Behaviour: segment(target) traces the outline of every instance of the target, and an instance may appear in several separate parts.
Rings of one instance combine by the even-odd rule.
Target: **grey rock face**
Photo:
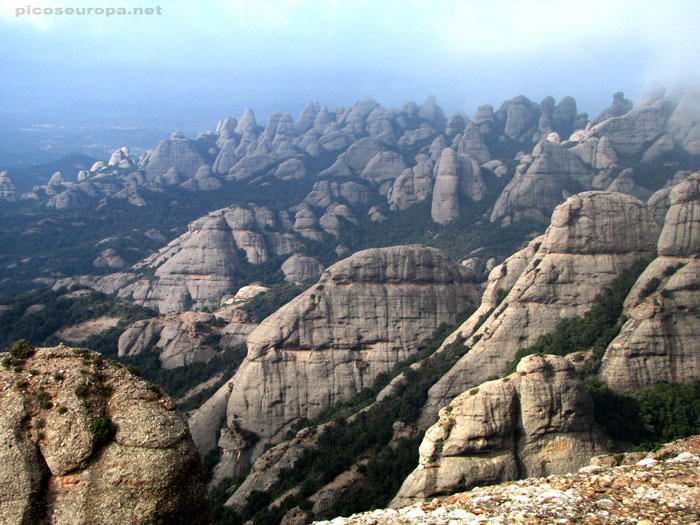
[[[234,139],[235,135],[235,130],[239,122],[234,117],[230,117],[230,116],[223,120],[224,121],[219,121],[217,125],[216,132],[219,136],[216,144],[220,149],[225,141],[229,140]]]
[[[474,124],[470,123],[465,128],[461,136],[456,137],[452,147],[456,146],[456,151],[460,154],[468,155],[476,160],[480,163],[484,163],[491,160],[491,155],[483,139],[482,135]]]
[[[46,202],[46,207],[54,207],[58,210],[68,209],[88,202],[88,196],[86,193],[75,187],[71,187],[54,195]]]
[[[433,188],[433,171],[431,167],[432,162],[429,163],[420,163],[413,167],[407,169],[395,180],[393,185],[387,195],[387,199],[392,208],[403,210],[418,202],[421,202],[429,197]]]
[[[646,151],[642,157],[642,162],[651,162],[660,158],[669,153],[673,152],[675,149],[675,143],[672,137],[668,134],[664,134]]]
[[[358,174],[362,172],[369,163],[383,148],[381,142],[374,138],[369,137],[359,140],[352,144],[344,154],[347,165],[354,173]]]
[[[435,96],[430,96],[418,110],[418,117],[428,121],[439,129],[445,128],[446,120],[443,110],[437,105]]]
[[[20,194],[17,192],[11,177],[8,175],[7,171],[2,171],[0,174],[0,200],[10,201],[14,201],[20,199]]]
[[[690,176],[671,190],[669,198],[671,205],[666,216],[663,229],[660,236],[658,246],[659,255],[681,257],[693,257],[700,253],[700,175],[696,173]]]
[[[281,163],[275,170],[274,175],[282,180],[297,179],[303,178],[307,174],[307,170],[302,161],[296,158],[292,158]]]
[[[257,125],[254,113],[252,109],[246,108],[243,115],[236,126],[234,132],[238,135],[242,135],[253,126],[254,129]]]
[[[392,181],[398,177],[407,167],[405,162],[402,156],[395,152],[389,151],[383,151],[378,153],[367,163],[360,176],[373,182],[379,184],[386,181]]]
[[[328,207],[339,194],[339,186],[337,182],[333,182],[326,180],[322,180],[315,183],[311,191],[304,200],[304,202],[312,206],[324,208]]]
[[[127,266],[126,261],[112,248],[103,250],[99,256],[92,262],[93,266],[100,268],[106,267],[109,268],[123,268]]]
[[[483,105],[479,106],[474,116],[472,121],[475,125],[479,126],[480,130],[484,130],[486,126],[492,125],[495,121],[495,116],[493,108],[491,105]]]
[[[663,133],[666,119],[662,108],[654,106],[643,106],[630,111],[622,116],[609,118],[593,127],[589,132],[594,135],[600,137],[606,136],[617,153],[623,155],[633,155],[641,153],[646,144],[657,139]]]
[[[574,153],[585,163],[596,169],[602,170],[606,170],[617,165],[618,159],[617,154],[607,137],[598,138],[593,136],[590,135],[569,150]],[[602,175],[607,175],[607,171],[603,173],[599,173],[598,178]]]
[[[478,309],[454,332],[447,337],[441,346],[440,351],[460,337],[467,339],[474,333],[477,324],[483,316],[488,317],[499,305],[499,295],[512,289],[516,282],[533,258],[542,243],[544,236],[539,236],[528,243],[526,247],[513,254],[500,264],[492,268],[488,274],[487,283]]]
[[[462,115],[456,114],[451,116],[446,125],[445,131],[445,135],[449,137],[453,137],[458,134],[463,132],[467,123],[465,119]]]
[[[602,111],[600,115],[593,121],[594,126],[610,118],[621,116],[632,110],[633,106],[632,102],[624,98],[624,94],[621,92],[616,92],[613,96],[613,102],[611,106]]]
[[[287,259],[282,264],[281,269],[285,276],[285,281],[296,283],[300,283],[318,280],[324,268],[316,259],[298,254],[294,254]]]
[[[615,180],[608,186],[607,190],[613,192],[618,192],[627,194],[635,197],[645,202],[651,195],[652,191],[636,183],[633,178],[634,172],[630,167],[621,172]]]
[[[306,106],[297,119],[295,126],[300,133],[304,133],[313,127],[316,118],[320,111],[320,107],[318,101],[312,101]]]
[[[188,233],[173,241],[142,264],[157,268],[153,280],[139,281],[120,290],[118,296],[156,309],[163,313],[186,310],[208,306],[218,306],[221,297],[232,289],[236,267],[240,264],[230,229],[222,217],[205,217],[190,224]]]
[[[267,318],[248,338],[248,355],[231,382],[232,390],[222,386],[221,394],[226,400],[227,421],[230,427],[235,423],[261,436],[261,442],[278,442],[292,423],[301,417],[313,417],[326,407],[350,397],[373,381],[375,377],[409,355],[443,322],[453,322],[461,311],[476,302],[478,295],[472,272],[450,261],[438,250],[417,246],[400,246],[359,252],[327,269],[317,284]],[[197,442],[207,442],[206,432],[196,430]],[[207,420],[203,412],[196,419]],[[200,411],[208,411],[205,404]]]
[[[212,168],[207,165],[202,165],[197,171],[193,179],[188,179],[179,186],[190,191],[210,191],[218,189],[223,185],[220,180],[212,175]]]
[[[49,186],[59,186],[66,182],[65,181],[60,171],[56,171],[58,172],[53,173],[48,183]]]
[[[658,243],[658,256],[646,269],[635,284],[625,302],[624,314],[628,319],[617,337],[606,350],[600,375],[614,390],[625,391],[647,389],[661,381],[687,383],[700,379],[700,309],[697,292],[700,287],[700,264],[697,260],[700,249],[700,173],[695,173],[673,188],[670,197],[671,204]]]
[[[503,123],[505,136],[512,140],[523,141],[530,138],[536,129],[539,117],[539,106],[522,95],[511,100],[504,102],[495,115],[496,120]]]
[[[186,139],[181,132],[174,132],[170,139],[161,141],[155,150],[149,152],[143,160],[139,163],[139,168],[144,170],[146,177],[148,181],[153,181],[159,176],[165,176],[169,170],[173,170],[185,178],[192,178],[195,174],[201,165],[205,163],[195,147],[193,142]]]
[[[341,183],[326,180],[322,180],[315,183],[311,191],[303,201],[310,205],[323,208],[328,208],[335,200],[344,199],[352,206],[359,206],[368,204],[370,193],[367,187],[352,181]]]
[[[378,108],[379,104],[371,98],[366,98],[357,102],[346,112],[338,119],[338,125],[349,133],[352,134],[362,134],[365,122],[374,109]]]
[[[171,369],[198,362],[207,362],[213,357],[219,354],[219,349],[202,343],[208,333],[198,329],[198,326],[211,323],[214,318],[212,314],[201,312],[185,312],[181,313],[173,313],[160,317],[139,321],[133,324],[120,336],[118,344],[119,357],[138,355],[146,351],[154,350],[158,352],[161,366],[166,369]],[[256,325],[250,323],[248,332],[252,331]],[[153,348],[150,348],[153,340],[157,340]]]
[[[322,107],[314,119],[313,129],[318,132],[323,132],[327,125],[335,121],[335,115],[330,113],[326,107]]]
[[[368,204],[370,199],[370,192],[367,186],[351,181],[340,184],[339,191],[340,197],[344,199],[352,206],[363,206]]]
[[[136,163],[132,157],[130,156],[128,147],[124,146],[117,150],[112,154],[108,163],[108,167],[115,167],[125,169],[135,168]]]
[[[564,139],[569,137],[573,131],[576,119],[578,114],[575,100],[571,97],[568,96],[561,99],[559,103],[556,107],[553,113],[552,118],[553,129]]]
[[[687,89],[681,96],[673,113],[669,118],[668,123],[668,128],[671,135],[686,151],[692,155],[696,155],[700,154],[700,93],[691,89]]]
[[[438,165],[433,192],[431,215],[434,221],[443,224],[456,219],[459,215],[459,193],[476,201],[480,201],[484,197],[486,186],[480,174],[480,169],[476,161],[466,156],[457,155],[452,148],[445,148],[442,152]]]
[[[490,218],[491,222],[499,221],[508,216],[516,221],[525,217],[543,222],[547,222],[554,207],[571,193],[567,190],[576,183],[589,187],[592,181],[592,173],[584,166],[576,155],[567,149],[551,142],[545,141],[537,146],[533,152],[534,160],[524,172],[516,172],[516,176],[509,182],[496,202]]]
[[[88,351],[76,354],[70,348],[40,348],[22,366],[39,372],[28,377],[25,387],[17,387],[18,375],[7,369],[0,370],[0,400],[4,409],[0,421],[0,457],[4,464],[0,472],[0,514],[7,523],[42,523],[46,521],[57,524],[165,523],[183,522],[203,524],[209,522],[209,509],[201,464],[184,419],[176,410],[173,401],[126,370],[108,363],[95,364],[98,354]],[[101,447],[94,445],[91,424],[105,414],[116,426],[115,438]],[[47,392],[51,408],[44,408],[36,399],[40,391]],[[80,384],[86,389],[87,406],[74,392]],[[50,379],[55,372],[64,376],[60,382]],[[90,365],[81,364],[83,354],[91,361]],[[66,407],[66,413],[58,413],[54,406]],[[88,369],[88,376],[78,373],[79,369]]]
[[[438,165],[437,174],[433,191],[431,214],[433,221],[443,224],[453,221],[459,216],[459,202],[460,164],[456,153],[450,148],[446,148],[442,153]]]
[[[314,213],[306,203],[302,203],[298,208],[295,215],[294,230],[304,237],[314,240],[321,241],[324,235],[319,226],[318,219]]]
[[[238,250],[243,250],[249,263],[255,264],[266,261],[270,256],[290,254],[300,249],[300,244],[291,234],[265,230],[277,224],[273,213],[265,208],[246,209],[238,205],[213,212],[191,223],[188,228],[188,232],[175,239],[155,254],[136,265],[137,269],[151,268],[155,271],[152,279],[140,279],[120,289],[117,296],[156,309],[161,313],[218,306],[225,295],[232,293],[237,269],[240,264]]]
[[[409,148],[428,143],[436,137],[439,133],[431,126],[424,123],[418,129],[412,130],[406,130],[400,138],[397,145],[402,148]]]
[[[245,480],[226,502],[225,506],[239,513],[245,506],[248,498],[253,491],[267,491],[277,482],[282,470],[292,468],[295,462],[300,459],[306,449],[315,446],[324,427],[309,429],[305,429],[301,431],[292,439],[273,447],[259,458],[253,465]]]
[[[217,173],[225,174],[240,160],[236,153],[238,146],[238,142],[235,140],[226,140],[222,145],[213,165],[213,171]]]
[[[518,349],[532,345],[540,335],[550,332],[561,319],[585,314],[590,308],[596,295],[626,268],[639,258],[654,256],[660,228],[651,209],[633,197],[617,193],[586,192],[572,196],[557,207],[543,239],[535,241],[531,248],[534,252],[500,306],[491,311],[475,313],[460,331],[472,349],[431,388],[421,421],[429,425],[434,420],[438,409],[465,390],[475,386],[492,376],[501,374],[514,357]],[[486,313],[488,317],[478,330],[472,331],[478,322],[478,317]],[[519,261],[517,271],[524,261]]]
[[[593,400],[569,361],[562,357],[533,355],[522,359],[516,372],[503,379],[487,382],[460,395],[440,411],[440,418],[426,433],[420,448],[419,466],[404,482],[390,506],[398,507],[440,495],[467,490],[475,486],[528,477],[541,477],[572,472],[587,464],[591,457],[605,452],[603,434],[595,428],[593,416]]]

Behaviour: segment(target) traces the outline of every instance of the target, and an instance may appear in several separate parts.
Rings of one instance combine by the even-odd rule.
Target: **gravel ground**
[[[476,488],[470,491],[398,509],[382,509],[329,521],[315,522],[321,525],[356,525],[413,524],[447,525],[468,524],[577,524],[581,523],[649,525],[662,522],[667,525],[700,523],[700,435],[666,445],[655,453],[618,456],[603,456],[593,459],[590,465],[572,474],[542,478],[533,478],[491,486]]]

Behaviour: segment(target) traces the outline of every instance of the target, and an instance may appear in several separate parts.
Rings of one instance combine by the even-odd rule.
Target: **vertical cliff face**
[[[673,188],[670,194],[670,205],[658,243],[658,257],[648,266],[631,291],[625,303],[624,314],[628,319],[618,336],[607,349],[601,370],[601,376],[613,389],[629,391],[649,388],[659,381],[686,383],[700,378],[700,301],[697,294],[700,289],[700,263],[697,259],[700,252],[700,173],[695,173]]]
[[[495,375],[500,375],[515,356],[518,349],[529,346],[541,335],[550,332],[561,319],[582,315],[590,309],[596,295],[636,259],[653,257],[660,229],[651,209],[635,198],[621,194],[602,192],[585,192],[571,197],[555,209],[550,226],[541,241],[536,241],[514,258],[513,271],[520,273],[499,307],[480,311],[465,323],[464,334],[473,338],[466,340],[473,348],[431,389],[422,419],[425,427],[435,420],[438,410],[459,394]],[[510,273],[510,264],[506,263],[492,272],[493,279],[503,273]],[[491,314],[477,331],[473,332],[479,316],[489,313]],[[531,257],[523,269],[523,255]]]
[[[439,419],[426,433],[420,448],[419,465],[404,482],[391,506],[398,507],[437,496],[469,489],[475,486],[520,478],[572,472],[585,465],[591,457],[604,451],[604,435],[594,427],[592,398],[570,363],[563,357],[533,355],[523,359],[514,373],[500,380],[490,381],[462,394],[441,410]]]
[[[621,333],[606,348],[598,377],[617,392],[646,390],[661,382],[689,383],[700,379],[700,309],[697,302],[700,285],[700,173],[694,173],[671,189],[669,199],[670,205],[660,228],[658,207],[621,194],[587,192],[570,198],[556,209],[547,232],[491,272],[481,308],[447,342],[454,341],[461,334],[472,349],[432,388],[421,422],[427,427],[440,412],[438,422],[428,429],[420,449],[420,466],[407,478],[393,504],[398,506],[471,487],[515,478],[563,473],[575,470],[600,451],[605,440],[594,427],[592,399],[570,363],[563,357],[538,354],[521,359],[516,373],[502,379],[479,384],[486,375],[500,375],[507,360],[512,360],[516,349],[530,346],[536,338],[551,331],[561,319],[583,314],[593,306],[595,296],[634,260],[656,256],[633,285],[624,302]],[[496,287],[512,283],[513,287],[499,307],[494,299]],[[491,311],[491,315],[479,329],[476,315],[483,319]],[[506,266],[517,274],[507,281]]]
[[[473,273],[464,267],[453,263],[439,250],[415,245],[361,251],[332,266],[323,273],[318,283],[266,319],[248,338],[248,355],[233,379],[191,418],[190,423],[200,450],[212,447],[214,429],[208,427],[214,413],[225,413],[229,427],[239,426],[262,437],[260,444],[280,441],[293,422],[303,417],[314,417],[325,408],[347,399],[371,384],[380,373],[390,371],[395,363],[406,358],[431,336],[441,323],[454,323],[460,313],[478,303],[479,288],[473,281]]]
[[[0,457],[0,515],[8,523],[104,524],[125,523],[209,523],[209,512],[201,463],[183,417],[175,411],[174,403],[157,388],[134,376],[125,369],[103,361],[99,354],[85,350],[59,348],[42,348],[20,358],[3,355],[10,367],[0,369]]]

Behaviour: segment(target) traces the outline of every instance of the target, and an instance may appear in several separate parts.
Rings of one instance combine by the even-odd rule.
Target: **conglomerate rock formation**
[[[0,515],[5,523],[107,524],[120,523],[209,523],[209,511],[202,466],[184,418],[176,411],[173,401],[152,385],[90,351],[60,347],[41,348],[3,356],[8,367],[0,368],[0,462]]]
[[[587,464],[590,458],[604,451],[605,435],[595,428],[593,417],[593,400],[570,362],[563,357],[534,355],[523,358],[514,373],[500,380],[490,381],[460,395],[440,411],[439,421],[427,430],[420,448],[419,466],[404,482],[392,505],[396,507],[468,489],[477,486],[526,477],[538,477],[572,472]]]
[[[248,338],[248,354],[235,376],[190,418],[190,424],[200,451],[206,452],[215,445],[216,427],[210,423],[225,416],[229,430],[239,427],[262,437],[256,450],[267,442],[279,442],[293,422],[303,417],[313,417],[325,408],[347,399],[371,384],[378,374],[389,371],[393,365],[409,356],[444,322],[454,323],[460,313],[478,302],[479,293],[472,271],[449,261],[440,250],[418,246],[400,246],[389,248],[364,250],[328,268],[316,284],[266,319]]]

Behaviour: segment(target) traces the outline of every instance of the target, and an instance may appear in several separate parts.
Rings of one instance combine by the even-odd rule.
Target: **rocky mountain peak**
[[[21,197],[16,190],[14,183],[8,172],[3,170],[4,171],[0,171],[0,200],[12,201],[17,200]]]
[[[633,108],[633,103],[625,98],[623,92],[617,92],[613,94],[613,101],[610,107],[603,110],[597,118],[593,120],[592,124],[595,125],[608,119],[614,117],[622,116],[628,112]]]
[[[259,447],[248,449],[240,460],[233,451],[222,463],[237,472],[245,458],[259,455],[264,442],[279,442],[292,423],[302,417],[314,417],[324,408],[351,397],[373,381],[375,377],[411,354],[443,322],[453,322],[461,311],[475,303],[479,294],[473,272],[452,262],[439,250],[416,245],[364,250],[326,269],[317,283],[266,319],[247,337],[248,355],[235,375],[219,392],[189,420],[200,450],[206,452],[214,441],[206,422],[225,414],[231,430],[237,425],[262,437]],[[286,384],[295,384],[294,390],[285,389]]]
[[[252,109],[246,108],[241,118],[238,122],[234,130],[236,134],[241,135],[245,132],[248,127],[251,126],[257,127],[255,115]]]

